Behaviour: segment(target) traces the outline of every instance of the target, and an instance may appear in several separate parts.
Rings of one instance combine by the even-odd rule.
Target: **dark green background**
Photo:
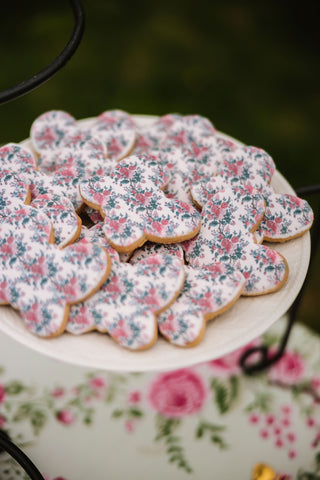
[[[319,150],[318,146],[320,97],[319,30],[316,2],[254,1],[145,1],[121,1],[83,0],[86,17],[86,30],[79,49],[67,66],[43,86],[23,97],[0,107],[0,143],[19,141],[28,136],[30,125],[35,117],[48,109],[64,109],[78,118],[93,116],[107,109],[120,108],[132,113],[163,114],[170,112],[198,113],[210,118],[217,128],[249,144],[264,148],[273,156],[278,168],[294,187],[320,182]],[[73,28],[73,20],[69,2],[59,0],[43,2],[10,0],[1,4],[0,51],[1,66],[0,89],[5,89],[33,75],[52,61],[63,48]],[[319,330],[320,289],[320,263],[317,257],[300,314],[300,319]],[[318,197],[310,200],[313,207],[317,209]]]

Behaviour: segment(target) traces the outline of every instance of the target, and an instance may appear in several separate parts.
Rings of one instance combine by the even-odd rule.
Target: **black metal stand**
[[[311,249],[310,262],[307,276],[299,293],[288,313],[288,321],[286,330],[284,333],[279,346],[275,353],[271,354],[267,346],[263,345],[251,348],[244,353],[240,359],[240,365],[244,373],[249,375],[250,374],[258,373],[266,369],[278,361],[282,356],[285,350],[292,328],[297,317],[298,310],[300,306],[305,290],[306,285],[308,282],[310,268],[314,259],[316,251],[320,241],[320,208],[319,208],[315,217],[314,224],[312,228],[311,243]],[[297,189],[297,195],[301,197],[320,193],[320,185],[318,184]],[[252,361],[252,357],[256,357],[258,353],[258,359],[254,362]]]
[[[4,91],[0,92],[0,104],[2,104],[18,98],[36,88],[54,76],[71,58],[79,46],[84,30],[84,12],[80,0],[70,0],[71,5],[74,17],[74,28],[68,43],[58,57],[44,69],[30,78]],[[6,452],[14,458],[29,476],[31,480],[44,480],[44,478],[30,459],[11,441],[9,436],[5,431],[0,429],[0,455]]]
[[[33,480],[45,480],[37,468],[29,458],[11,441],[7,433],[1,430],[0,431],[0,454],[4,452],[4,451],[8,453],[20,465],[29,476]]]

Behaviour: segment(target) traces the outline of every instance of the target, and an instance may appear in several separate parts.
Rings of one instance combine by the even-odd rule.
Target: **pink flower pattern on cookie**
[[[228,265],[216,263],[208,267],[197,268],[185,267],[186,277],[183,288],[179,295],[173,304],[158,316],[158,323],[159,329],[163,336],[173,344],[183,347],[192,346],[200,342],[204,334],[206,321],[213,318],[223,311],[227,310],[236,300],[242,292],[245,280],[241,273]],[[135,264],[156,252],[160,252],[180,257],[183,262],[183,251],[180,245],[164,245],[147,243],[140,249],[136,250],[130,259],[130,263]]]
[[[174,243],[178,240],[190,238],[196,235],[200,227],[199,213],[190,205],[167,198],[161,189],[168,180],[168,173],[155,157],[139,155],[141,156],[132,156],[119,162],[113,173],[105,177],[93,177],[80,183],[80,192],[85,202],[90,206],[99,209],[104,217],[104,232],[110,244],[120,252],[129,252],[142,245],[147,240],[163,243]]]
[[[80,233],[81,225],[81,220],[75,212],[71,201],[66,197],[56,194],[46,194],[38,196],[32,203],[32,206],[42,211],[48,216],[52,223],[54,229],[55,243],[61,248],[62,248],[76,240]]]
[[[232,187],[232,182],[226,181],[223,177],[218,176],[208,180],[196,182],[191,189],[191,193],[193,200],[197,206],[204,207],[202,206],[219,192],[223,192],[226,197],[227,202],[232,201],[235,208],[239,214],[237,220],[241,223],[251,232],[255,231],[257,227],[263,220],[266,208],[263,195],[256,189],[248,185],[239,184]],[[218,216],[225,214],[226,205],[219,211],[220,206],[217,204],[216,209]]]
[[[218,175],[230,180],[233,185],[241,183],[244,184],[249,184],[255,188],[261,190],[270,183],[275,170],[274,160],[263,150],[259,148],[250,146],[244,146],[237,149],[229,154],[224,155],[223,160],[219,169]]]
[[[77,335],[94,329],[107,333],[122,346],[133,350],[148,349],[155,341],[157,337],[157,327],[155,315],[168,306],[176,297],[184,282],[184,269],[181,260],[169,255],[156,254],[135,265],[113,262],[110,276],[97,293],[83,303],[73,306],[70,311],[67,327],[67,331]]]
[[[161,334],[167,338],[171,343],[183,347],[192,346],[199,343],[205,332],[206,321],[213,318],[228,309],[238,298],[242,292],[245,280],[241,273],[228,265],[216,263],[208,267],[195,268],[189,267],[185,267],[186,271],[186,278],[183,289],[175,302],[169,308],[159,315],[158,320],[158,324]]]
[[[286,281],[288,274],[288,265],[284,258],[277,252],[254,242],[254,237],[250,232],[252,225],[246,224],[246,220],[241,217],[243,210],[241,206],[241,202],[237,203],[234,195],[229,192],[218,192],[205,205],[202,211],[202,225],[200,233],[195,238],[183,243],[189,265],[199,267],[209,265],[213,263],[220,262],[230,265],[239,270],[244,276],[246,280],[243,295],[260,295],[279,289]]]
[[[97,169],[97,162],[100,162],[99,168],[104,168],[109,171],[113,164],[114,163],[107,159],[107,153],[106,146],[96,137],[86,130],[74,129],[71,133],[67,133],[63,140],[55,150],[44,151],[38,159],[38,165],[40,170],[49,174],[64,166],[76,162],[80,167],[88,169],[89,172],[92,168]]]
[[[221,156],[220,152],[216,148],[215,138],[213,137],[201,143],[191,143],[186,146],[180,147],[176,147],[168,151],[159,153],[160,158],[173,166],[170,170],[170,180],[165,189],[166,194],[172,198],[192,204],[192,200],[190,196],[190,189],[194,182],[199,181],[199,179],[214,176],[217,172],[217,166]]]
[[[191,143],[202,144],[205,140],[213,137],[216,133],[216,131],[209,119],[199,115],[188,115],[184,116],[181,116],[174,121],[170,126],[166,140],[166,146],[170,147],[187,145]]]
[[[27,179],[29,174],[32,176],[37,169],[37,163],[34,157],[31,152],[27,148],[23,148],[19,145],[14,143],[10,143],[0,148],[0,162],[1,170],[7,170],[18,175],[26,175]]]
[[[136,138],[136,126],[134,121],[128,113],[120,110],[110,110],[99,115],[91,128],[92,133],[97,136],[106,144],[109,158],[118,161],[130,154],[134,146]]]
[[[30,203],[30,193],[29,186],[25,182],[20,179],[18,175],[7,170],[0,170],[0,219],[9,216],[13,212],[18,209],[22,208],[24,204]]]
[[[38,153],[42,153],[44,151],[57,149],[67,134],[75,128],[77,123],[73,116],[66,112],[58,110],[52,110],[45,113],[36,118],[31,127],[30,134],[31,140],[35,149]]]
[[[1,288],[0,303],[8,303],[18,310],[28,330],[41,337],[50,337],[58,335],[64,330],[67,319],[68,305],[83,300],[94,292],[106,280],[110,267],[110,260],[105,250],[97,245],[86,242],[81,242],[61,250],[52,245],[34,238],[42,227],[42,222],[29,225],[27,230],[22,212],[17,211],[16,222],[8,226],[5,222],[0,225],[0,282]],[[32,209],[41,217],[42,213]]]
[[[282,193],[275,193],[271,187],[265,187],[262,191],[266,204],[266,210],[265,215],[255,234],[261,240],[272,242],[283,242],[300,236],[311,228],[313,221],[313,212],[307,201],[296,196]]]

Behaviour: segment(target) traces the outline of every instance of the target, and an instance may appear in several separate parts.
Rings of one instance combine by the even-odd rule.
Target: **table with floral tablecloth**
[[[143,373],[123,373],[96,371],[59,362],[27,349],[5,335],[0,333],[0,428],[8,432],[12,440],[29,455],[47,479],[84,480],[131,479],[229,479],[246,480],[251,478],[255,465],[263,462],[284,478],[311,480],[320,479],[320,337],[300,324],[295,324],[286,352],[280,361],[266,372],[252,376],[244,376],[238,365],[238,360],[247,346],[222,358],[195,366],[167,372]],[[0,457],[0,480],[27,478],[24,473],[5,452]],[[271,350],[276,347],[286,324],[283,317],[269,331],[248,345],[268,344]]]

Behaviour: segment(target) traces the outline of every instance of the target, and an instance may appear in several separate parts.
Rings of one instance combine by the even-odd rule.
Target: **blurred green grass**
[[[107,109],[120,108],[132,113],[163,114],[170,112],[198,113],[210,118],[217,128],[246,143],[264,148],[273,156],[278,168],[293,186],[297,187],[320,182],[320,163],[318,159],[320,92],[319,32],[316,2],[304,2],[303,6],[291,2],[219,1],[164,1],[159,2],[118,0],[83,0],[86,17],[85,34],[78,51],[70,62],[52,79],[36,90],[21,98],[0,107],[0,144],[27,138],[32,120],[48,109],[64,109],[78,118],[94,116]],[[54,2],[26,2],[13,0],[2,4],[2,25],[0,31],[0,57],[1,61],[0,90],[5,89],[37,73],[56,57],[66,44],[74,25],[69,2],[58,0]],[[319,287],[320,260],[318,255],[312,269],[309,283],[300,312],[300,319],[320,332],[319,312],[320,308]],[[314,210],[318,208],[319,198],[310,198]]]

